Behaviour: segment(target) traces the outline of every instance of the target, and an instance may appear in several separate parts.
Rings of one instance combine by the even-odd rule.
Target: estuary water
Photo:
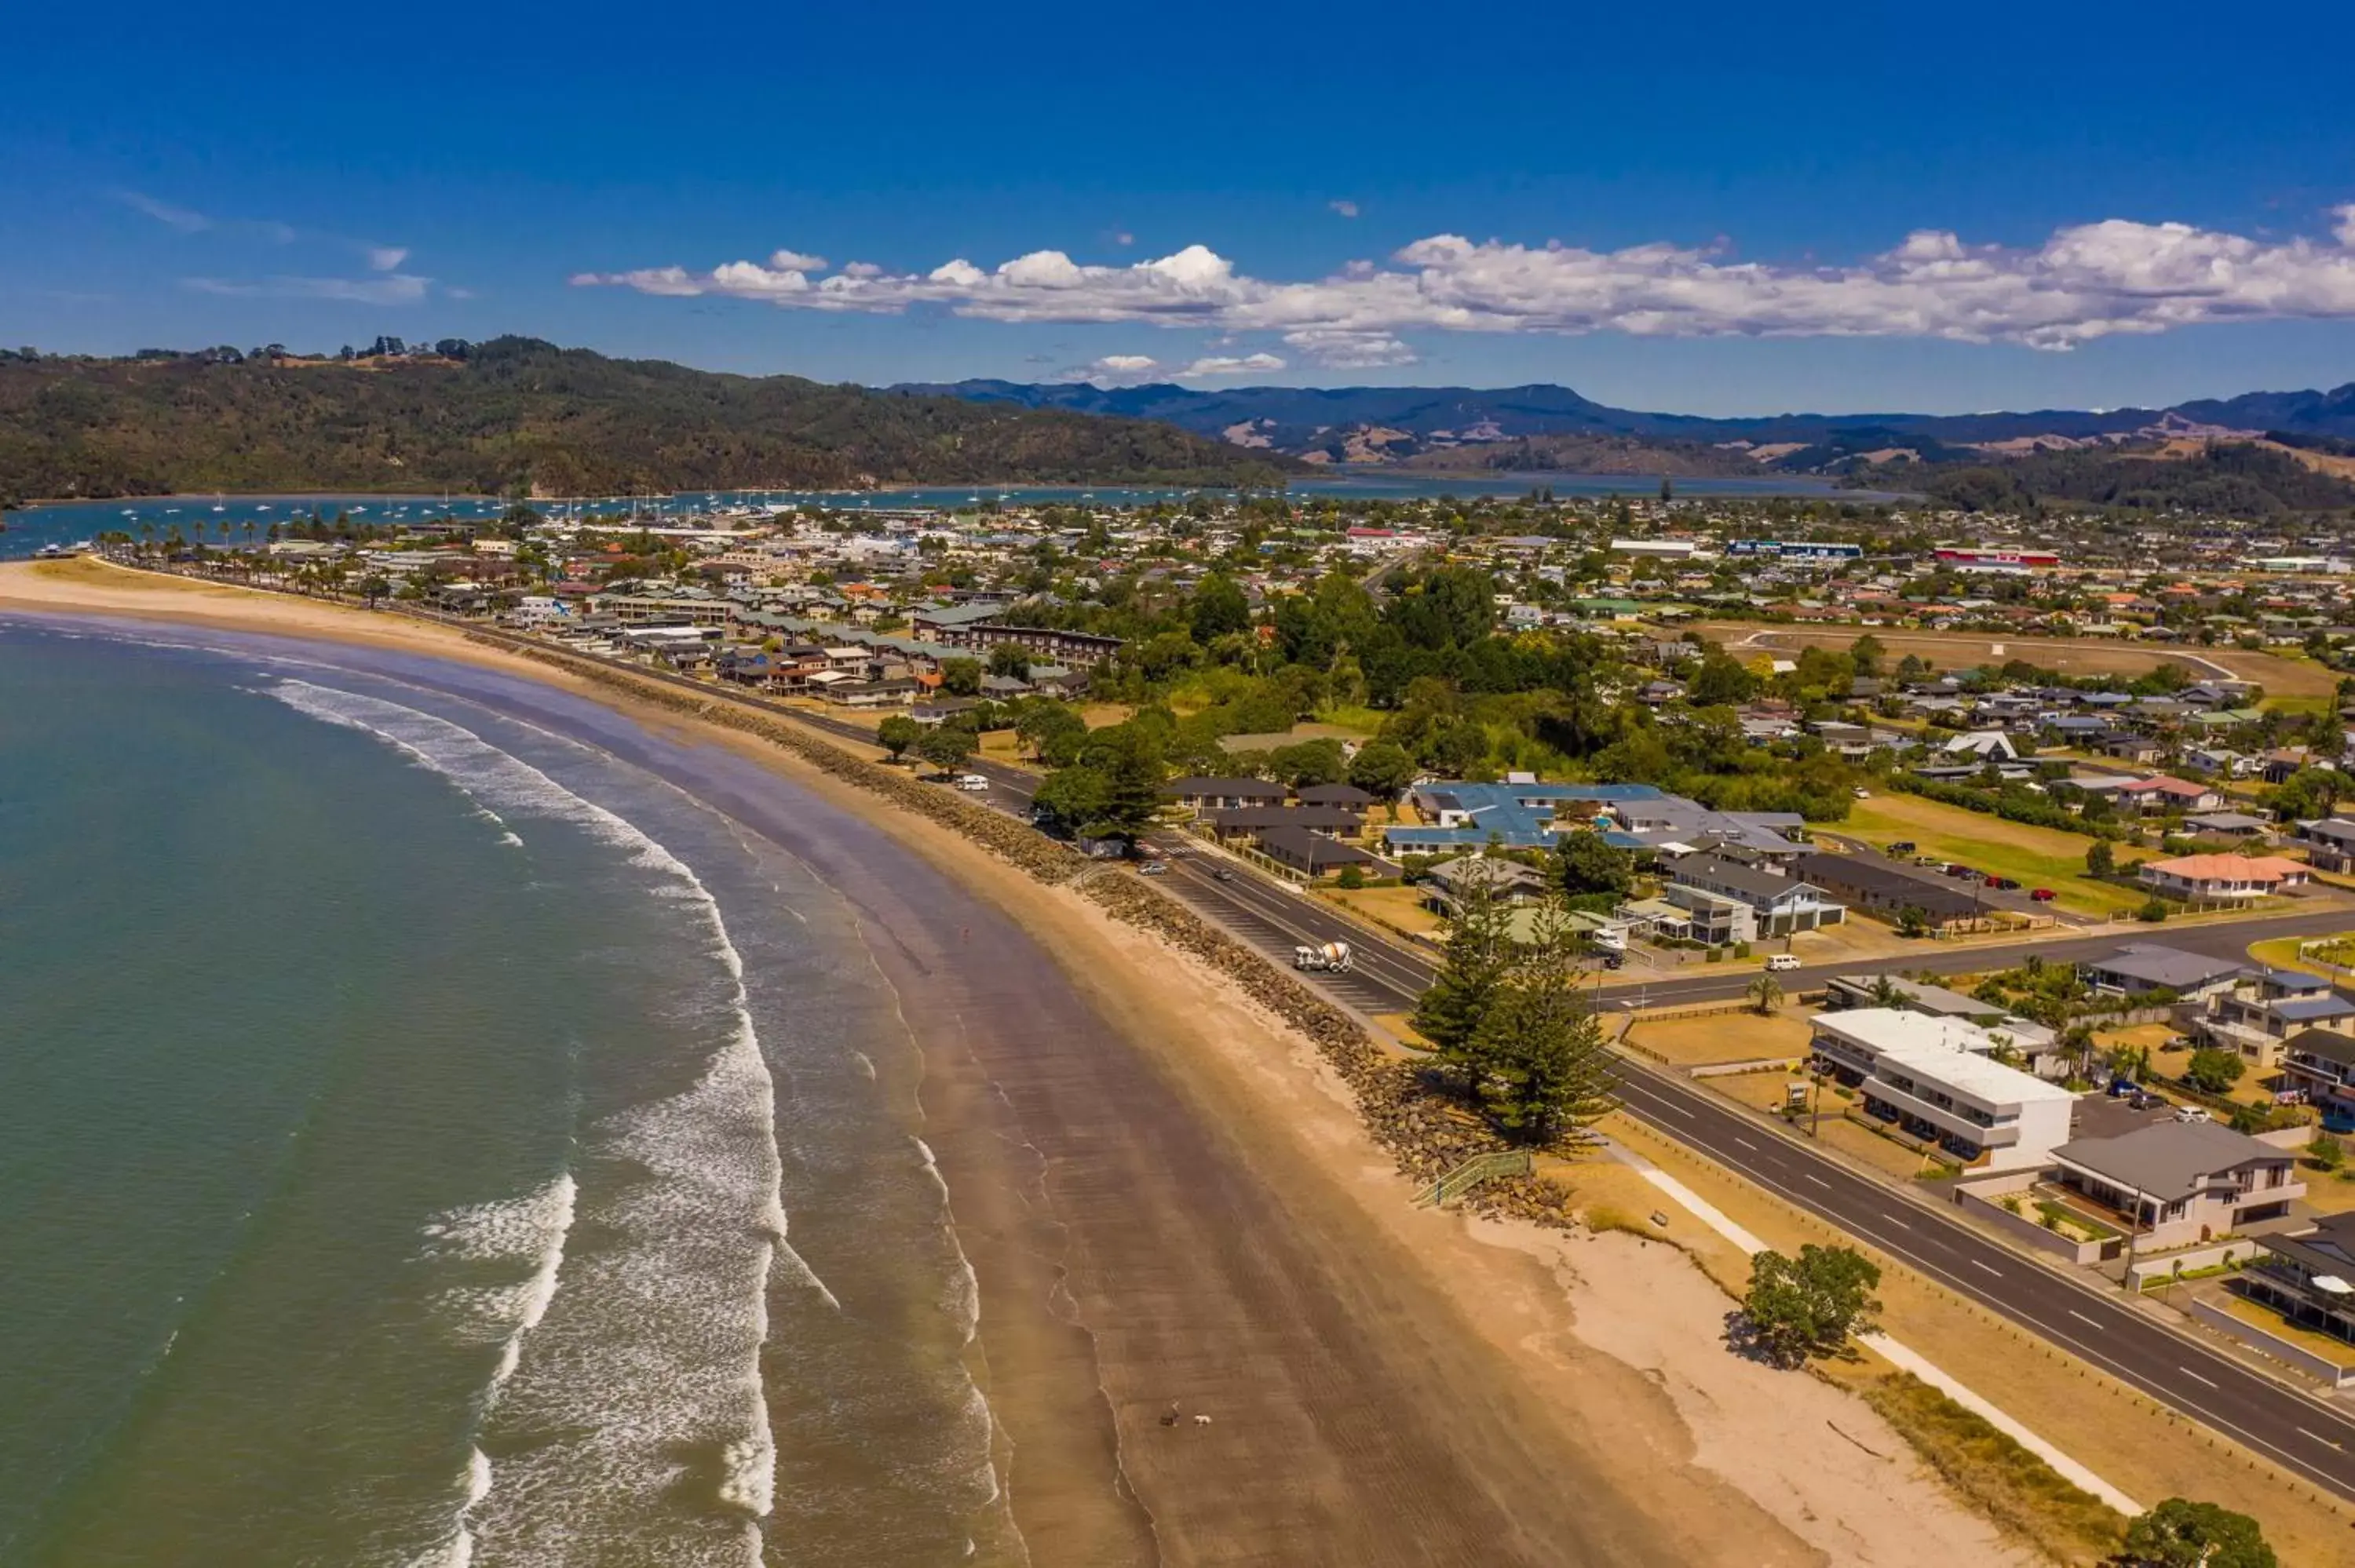
[[[345,656],[261,638],[0,619],[0,1564],[34,1566],[887,1563],[1024,1561],[993,1455],[993,1416],[972,1368],[976,1294],[922,1130],[915,1046],[851,906],[788,852],[546,715],[376,654]]]

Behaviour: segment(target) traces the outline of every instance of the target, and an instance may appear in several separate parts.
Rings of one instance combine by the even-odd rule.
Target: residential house
[[[1510,859],[1475,854],[1459,857],[1438,864],[1428,874],[1425,903],[1437,913],[1453,916],[1467,888],[1485,884],[1506,903],[1518,904],[1541,898],[1548,886],[1548,878],[1535,868]]]
[[[2318,1111],[2325,1128],[2340,1133],[2355,1131],[2355,1039],[2333,1030],[2313,1029],[2290,1036],[2281,1046],[2280,1064],[2284,1077]]]
[[[1951,879],[1929,875],[1909,865],[1865,854],[1810,853],[1790,863],[1789,875],[1820,888],[1827,896],[1894,924],[1909,910],[1917,910],[1933,931],[1978,918],[1985,914],[1977,883],[1966,886]]]
[[[2295,835],[2307,846],[2309,863],[2316,871],[2339,873],[2355,870],[2355,821],[2333,818],[2297,822]]]
[[[2245,971],[2231,988],[2212,992],[2206,1000],[2206,1012],[2193,1021],[2190,1032],[2196,1042],[2234,1052],[2262,1070],[2271,1071],[2278,1065],[2286,1040],[2305,1031],[2326,1030],[2355,1037],[2355,1002],[2335,992],[2324,978],[2303,971],[2268,968]]]
[[[2096,991],[2131,997],[2163,991],[2185,1000],[2200,1000],[2232,986],[2246,968],[2239,959],[2214,957],[2153,943],[2130,943],[2105,957],[2080,964],[2081,977]]]
[[[1936,1017],[1901,1009],[1866,1008],[1821,1013],[1814,1021],[1813,1054],[1817,1063],[1859,1091],[1864,1112],[1938,1144],[1966,1163],[1985,1160],[1991,1170],[2041,1166],[2069,1134],[2074,1093],[1993,1058],[2006,1043],[1995,1033],[1959,1019]]]
[[[1380,868],[1380,862],[1365,851],[1339,842],[1305,826],[1282,824],[1260,829],[1255,835],[1255,848],[1279,865],[1311,880],[1354,866]]]
[[[2242,1294],[2272,1307],[2296,1326],[2355,1344],[2355,1211],[2328,1216],[2311,1228],[2294,1234],[2260,1236],[2261,1255],[2240,1275],[2236,1282]]]
[[[1255,836],[1268,830],[1281,827],[1302,829],[1332,837],[1354,837],[1362,830],[1362,813],[1346,807],[1276,806],[1249,806],[1232,809],[1214,810],[1202,813],[1201,819],[1220,841]]]
[[[1826,897],[1821,889],[1807,882],[1753,868],[1718,855],[1694,855],[1676,862],[1668,873],[1669,881],[1663,894],[1670,902],[1699,915],[1706,906],[1740,905],[1750,911],[1753,936],[1781,937],[1843,922],[1846,907]],[[1751,936],[1735,935],[1732,940],[1751,940]]]
[[[2305,1196],[2305,1184],[2296,1176],[2296,1153],[2211,1122],[2188,1123],[2158,1121],[2120,1136],[2067,1142],[2051,1151],[2055,1181],[2136,1231],[2136,1249],[2163,1250],[2243,1233],[2249,1225],[2288,1217],[2292,1202]]]
[[[2247,841],[2263,840],[2270,835],[2272,825],[2266,819],[2238,811],[2221,810],[2204,812],[2186,817],[2184,826],[2194,832]]]
[[[1290,789],[1281,782],[1253,778],[1220,778],[1188,777],[1173,779],[1162,785],[1161,794],[1197,812],[1259,806],[1281,806],[1289,799]]]
[[[2236,854],[2203,854],[2142,863],[2137,871],[2138,879],[2156,893],[2194,903],[2251,903],[2265,896],[2305,885],[2310,879],[2310,868],[2304,863],[2279,857],[2251,857]]]
[[[2129,780],[2114,790],[2114,798],[2122,809],[2148,813],[2179,813],[2215,811],[2226,805],[2225,797],[2210,786],[2163,776]]]

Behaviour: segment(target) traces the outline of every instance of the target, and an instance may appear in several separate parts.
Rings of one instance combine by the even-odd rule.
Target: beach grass
[[[2124,1520],[2100,1499],[2074,1486],[2032,1452],[1981,1417],[1909,1372],[1894,1372],[1837,1379],[1858,1392],[1951,1487],[2006,1531],[2073,1568],[2092,1568],[2111,1559],[2122,1545]]]

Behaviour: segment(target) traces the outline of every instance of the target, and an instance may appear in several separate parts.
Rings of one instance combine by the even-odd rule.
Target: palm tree
[[[1748,993],[1754,1010],[1762,1015],[1771,1014],[1776,1011],[1785,994],[1781,984],[1771,972],[1761,972],[1749,985]]]

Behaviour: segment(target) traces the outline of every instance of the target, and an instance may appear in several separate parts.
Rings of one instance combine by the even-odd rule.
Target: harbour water
[[[977,1302],[921,1117],[916,1047],[850,906],[794,855],[484,678],[474,692],[412,662],[219,634],[0,620],[0,1565],[58,1565],[907,1563],[1023,1561],[994,1459],[992,1414],[970,1364]]]
[[[0,534],[0,560],[28,557],[47,545],[72,545],[112,529],[164,540],[175,530],[218,544],[244,544],[265,535],[272,524],[344,512],[354,521],[394,524],[439,517],[496,518],[508,503],[483,497],[357,494],[308,496],[168,496],[45,504],[4,515],[8,530]],[[1183,500],[1198,492],[1168,487],[934,486],[865,492],[691,492],[657,498],[602,498],[534,503],[549,512],[678,524],[693,514],[728,509],[811,504],[853,512],[912,508],[966,509],[978,503],[1135,506]],[[1559,498],[1657,495],[1659,481],[1652,476],[1524,473],[1470,476],[1429,475],[1369,467],[1294,482],[1284,493],[1296,503],[1419,500],[1444,496],[1518,498],[1545,486]],[[1689,478],[1673,481],[1678,495],[1732,499],[1797,497],[1870,503],[1891,499],[1880,493],[1836,490],[1825,481],[1776,475],[1758,478]]]

